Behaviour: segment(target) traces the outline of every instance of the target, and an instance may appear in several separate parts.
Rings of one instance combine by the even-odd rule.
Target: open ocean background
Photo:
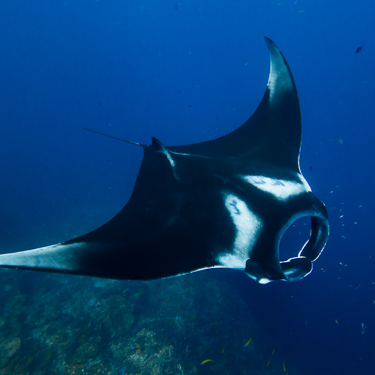
[[[117,342],[125,344],[138,335],[142,324],[166,305],[170,319],[186,314],[187,289],[195,292],[194,319],[183,324],[192,343],[188,349],[178,349],[177,342],[167,361],[175,361],[175,371],[161,367],[155,372],[136,364],[133,354],[116,357],[116,369],[95,371],[92,364],[105,361],[109,367],[114,363],[109,355],[100,357],[116,337],[116,327],[111,326],[112,338],[103,337],[83,360],[77,360],[83,342],[94,335],[82,336],[78,344],[57,347],[46,339],[38,342],[38,352],[31,354],[27,344],[36,327],[43,327],[41,309],[37,321],[30,318],[35,300],[63,313],[67,325],[74,326],[73,304],[78,300],[90,307],[98,305],[94,290],[85,301],[84,295],[98,280],[87,278],[10,270],[0,270],[0,331],[2,343],[11,337],[14,347],[21,346],[0,361],[1,373],[42,374],[57,374],[62,362],[75,366],[87,374],[173,373],[198,374],[371,374],[375,367],[375,302],[374,193],[375,5],[374,1],[292,0],[216,1],[178,0],[140,1],[82,0],[50,1],[2,0],[0,8],[0,253],[17,251],[61,242],[94,229],[108,220],[122,208],[130,196],[142,158],[140,148],[84,131],[85,127],[135,142],[149,143],[153,135],[168,146],[200,142],[226,134],[239,126],[254,112],[263,95],[269,74],[269,56],[262,35],[272,38],[283,52],[292,70],[299,94],[303,124],[301,169],[314,192],[328,207],[331,231],[327,246],[308,277],[297,283],[276,282],[266,285],[258,285],[240,272],[221,271],[171,280],[146,283],[152,292],[144,304],[130,303],[137,293],[136,283],[115,282],[100,284],[103,302],[127,289],[123,305],[128,303],[134,311]],[[272,369],[263,358],[260,364],[245,359],[244,344],[252,335],[260,353],[276,351],[280,363]],[[171,339],[186,341],[186,335],[161,320],[152,329],[156,337],[163,330],[159,343]],[[288,236],[286,247],[300,248],[304,227],[301,223]],[[51,288],[59,284],[71,294],[43,300]],[[162,293],[179,288],[183,297],[170,305]],[[155,343],[142,359],[145,364],[158,349]],[[111,313],[109,307],[96,313],[95,321]],[[17,322],[16,339],[11,335],[10,321]],[[60,314],[51,319],[62,333]],[[40,360],[41,353],[48,345],[48,359]],[[225,345],[224,360],[215,358]],[[139,354],[146,353],[140,344],[133,349]],[[225,342],[218,349],[210,338]],[[208,321],[207,315],[216,325],[206,330]],[[213,362],[200,366],[201,361],[214,357]],[[232,332],[224,329],[239,321]],[[241,312],[246,310],[252,318],[247,320]],[[225,288],[225,294],[211,298]],[[85,309],[88,321],[94,317]],[[65,367],[65,374],[77,373]],[[49,337],[57,333],[50,328]],[[230,301],[232,293],[238,299]],[[362,322],[367,327],[362,334]]]

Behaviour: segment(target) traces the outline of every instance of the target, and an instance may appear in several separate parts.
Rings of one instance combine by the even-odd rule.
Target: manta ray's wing
[[[285,58],[277,46],[269,38],[265,37],[270,55],[270,72],[266,91],[260,104],[251,117],[240,127],[228,134],[216,139],[200,143],[183,146],[168,147],[169,150],[183,153],[196,154],[213,157],[245,157],[250,161],[269,162],[276,167],[284,167],[299,173],[299,157],[301,142],[301,118],[299,101],[295,84],[290,68]]]
[[[229,267],[243,270],[251,277],[260,282],[275,280],[298,280],[311,272],[313,261],[318,257],[325,245],[328,235],[328,221],[325,207],[313,194],[299,170],[299,157],[301,138],[301,120],[297,92],[289,67],[277,46],[270,39],[265,38],[270,52],[271,68],[266,92],[258,108],[249,120],[236,130],[218,139],[193,145],[166,147],[154,137],[151,146],[142,145],[144,156],[131,198],[122,210],[106,224],[87,234],[63,243],[32,250],[0,255],[0,266],[121,279],[149,279],[172,276],[216,266]],[[311,216],[312,226],[310,238],[298,255],[284,262],[279,261],[278,247],[282,235],[295,220],[304,216]]]

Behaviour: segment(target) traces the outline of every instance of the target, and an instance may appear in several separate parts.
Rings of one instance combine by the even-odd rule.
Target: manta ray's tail
[[[103,133],[90,129],[86,128],[82,128],[85,130],[89,131],[114,139],[131,144],[143,147],[147,147],[147,145],[139,143],[126,140],[116,137]]]

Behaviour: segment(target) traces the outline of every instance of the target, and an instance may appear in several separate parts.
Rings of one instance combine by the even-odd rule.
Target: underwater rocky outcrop
[[[117,281],[23,271],[0,270],[0,374],[61,375],[86,374],[100,375],[173,374],[283,374],[283,362],[276,352],[273,356],[272,347],[253,319],[250,308],[230,284],[208,271],[171,279],[148,282]],[[289,361],[286,365],[289,375],[296,375],[300,373],[294,364]]]

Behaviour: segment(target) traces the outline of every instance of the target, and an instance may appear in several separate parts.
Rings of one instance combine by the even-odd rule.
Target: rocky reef
[[[89,374],[95,375],[178,374],[250,374],[254,375],[287,373],[293,375],[301,373],[291,361],[284,363],[277,353],[272,354],[273,348],[256,324],[249,308],[232,286],[210,271],[200,272],[176,278],[147,282],[116,281],[82,277],[10,270],[0,270],[0,374],[60,375]]]

